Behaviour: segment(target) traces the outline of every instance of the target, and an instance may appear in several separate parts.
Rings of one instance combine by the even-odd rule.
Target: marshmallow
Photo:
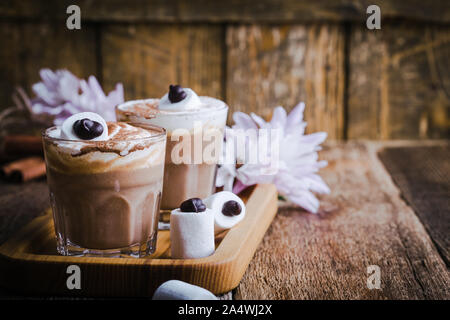
[[[186,97],[182,100],[178,102],[172,103],[169,99],[169,93],[167,93],[160,99],[158,108],[161,110],[188,110],[197,109],[201,108],[202,103],[197,95],[192,89],[188,88],[183,88],[184,92],[186,93]]]
[[[242,201],[240,197],[233,193],[228,191],[224,191],[213,194],[205,199],[203,201],[207,208],[211,209],[214,213],[214,230],[216,234],[231,228],[241,221],[245,216],[246,210],[244,202]],[[241,208],[241,212],[237,215],[228,215],[224,214],[224,204],[229,201],[235,201],[239,204]]]
[[[105,120],[99,115],[95,113],[91,112],[81,112],[83,113],[78,113],[71,116],[64,121],[61,127],[60,138],[68,140],[83,140],[78,137],[74,131],[73,126],[77,120],[81,120],[86,118],[90,120],[95,121],[101,124],[103,128],[103,131],[101,135],[88,141],[104,141],[108,140],[108,127]]]
[[[214,233],[214,212],[208,209],[202,212],[183,212],[178,209],[171,211],[170,221],[171,258],[177,259],[202,258],[213,254],[215,250]]]
[[[190,284],[182,281],[176,280],[170,280],[165,282],[158,287],[153,296],[151,300],[219,300],[214,294],[207,290],[201,287]]]

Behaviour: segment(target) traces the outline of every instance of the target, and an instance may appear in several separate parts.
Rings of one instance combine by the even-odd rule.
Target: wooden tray
[[[258,185],[243,196],[247,207],[246,217],[235,227],[216,238],[216,252],[209,257],[198,259],[171,259],[169,231],[158,231],[157,250],[151,257],[141,259],[131,258],[70,257],[57,255],[52,217],[50,211],[45,215],[35,219],[0,247],[0,286],[23,293],[71,295],[84,296],[149,297],[160,284],[171,279],[179,279],[205,288],[216,294],[228,292],[238,285],[268,227],[272,221],[277,211],[277,193],[274,185]],[[81,289],[68,290],[66,283],[68,278],[67,269],[68,265],[78,265],[81,271]]]

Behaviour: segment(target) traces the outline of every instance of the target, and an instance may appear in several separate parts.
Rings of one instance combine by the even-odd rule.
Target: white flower
[[[123,87],[121,83],[117,84],[115,90],[106,95],[95,77],[91,76],[86,80],[79,79],[67,70],[58,70],[54,72],[49,69],[41,69],[40,74],[42,81],[33,85],[32,88],[36,96],[31,102],[31,109],[34,114],[47,114],[53,117],[54,124],[59,125],[68,117],[76,113],[88,111],[98,113],[107,121],[115,121],[115,106],[124,101]]]
[[[271,121],[267,122],[255,114],[248,115],[239,111],[233,114],[234,125],[226,130],[224,150],[225,156],[232,161],[224,161],[218,171],[216,185],[237,193],[248,186],[260,183],[273,183],[277,188],[280,194],[312,213],[316,213],[319,207],[319,202],[313,193],[329,193],[330,189],[317,173],[321,169],[327,165],[327,161],[318,161],[317,151],[321,150],[320,145],[328,135],[324,132],[304,135],[306,124],[303,120],[304,103],[299,103],[288,115],[283,107],[275,107]],[[252,163],[245,159],[241,159],[230,143],[237,130],[252,130],[257,131],[275,129],[279,133],[269,141],[272,146],[276,142],[279,147],[279,154],[269,148],[265,155],[271,159],[273,163],[277,163],[277,169],[273,174],[267,163]],[[257,140],[247,139],[245,149],[248,151],[258,147],[258,141],[262,138],[257,134]],[[238,165],[242,161],[242,165]]]

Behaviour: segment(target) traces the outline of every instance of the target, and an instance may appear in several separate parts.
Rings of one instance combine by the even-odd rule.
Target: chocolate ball
[[[239,215],[242,211],[242,207],[241,206],[237,201],[231,200],[226,202],[225,202],[222,208],[222,213],[226,216],[235,216]]]
[[[186,98],[187,94],[186,93],[180,85],[170,85],[169,88],[169,92],[168,97],[171,103],[176,103],[181,101]]]
[[[74,133],[81,139],[86,140],[90,140],[95,138],[101,135],[102,134],[104,129],[101,123],[85,118],[84,119],[78,120],[74,122],[73,127]]]
[[[206,210],[206,207],[202,200],[198,198],[190,198],[192,199],[185,200],[180,206],[180,211],[183,212],[202,212]]]

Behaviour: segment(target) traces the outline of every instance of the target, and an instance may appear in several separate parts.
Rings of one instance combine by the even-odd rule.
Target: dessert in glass
[[[160,201],[162,189],[166,138],[166,134],[163,128],[149,125],[138,127],[119,122],[105,122],[98,114],[87,112],[73,115],[61,125],[49,128],[43,132],[43,140],[48,182],[57,242],[57,252],[63,255],[90,256],[124,256],[141,257],[153,253],[156,246]]]
[[[222,151],[223,137],[227,117],[228,107],[223,101],[207,96],[199,96],[192,90],[188,88],[183,88],[178,85],[170,85],[169,92],[160,99],[151,99],[128,101],[116,107],[116,115],[118,120],[128,122],[134,125],[144,125],[149,124],[164,127],[167,131],[167,138],[163,189],[161,209],[168,212],[178,207],[184,200],[195,197],[206,198],[214,192],[217,166]]]

